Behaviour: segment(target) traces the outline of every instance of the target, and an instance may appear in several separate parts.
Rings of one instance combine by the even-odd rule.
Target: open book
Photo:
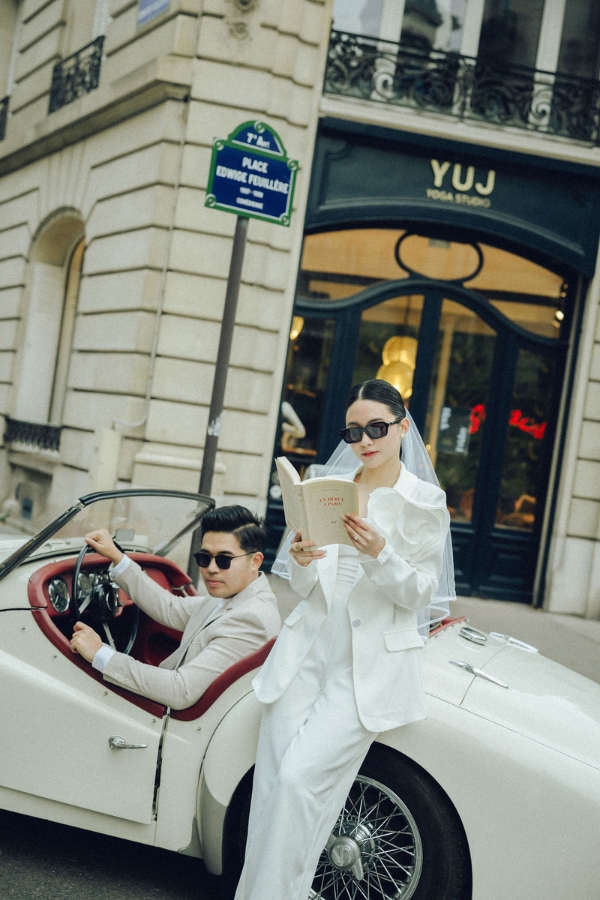
[[[354,482],[338,478],[314,478],[301,482],[298,473],[286,457],[278,457],[276,461],[283,501],[286,523],[294,533],[301,528],[303,540],[315,540],[319,546],[337,543],[353,545],[343,525],[342,516],[350,513],[359,514],[358,489]]]

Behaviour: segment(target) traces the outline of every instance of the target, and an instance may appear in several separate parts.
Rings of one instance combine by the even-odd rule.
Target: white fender
[[[197,815],[203,859],[208,870],[213,874],[221,875],[223,866],[222,851],[225,816],[234,793],[241,780],[255,763],[262,706],[250,691],[230,710],[214,732],[205,755],[199,787]]]

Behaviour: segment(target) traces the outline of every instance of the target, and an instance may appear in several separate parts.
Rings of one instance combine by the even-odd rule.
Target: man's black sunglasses
[[[364,431],[370,439],[378,439],[384,437],[388,434],[389,426],[400,422],[405,416],[400,416],[391,422],[387,423],[382,421],[370,423],[364,427],[356,426],[351,426],[341,430],[339,434],[345,442],[350,444],[360,442]]]
[[[213,559],[214,559],[219,569],[226,570],[230,568],[232,560],[238,558],[254,554],[257,551],[250,551],[247,553],[235,556],[231,556],[224,553],[219,553],[214,556],[206,551],[201,551],[193,555],[199,568],[207,568]]]

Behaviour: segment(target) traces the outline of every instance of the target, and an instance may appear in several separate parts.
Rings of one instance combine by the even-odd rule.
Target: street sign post
[[[205,205],[210,208],[233,213],[237,216],[208,421],[199,490],[201,494],[210,495],[221,423],[225,391],[247,235],[248,219],[253,218],[288,227],[290,223],[298,162],[288,158],[280,138],[271,127],[261,122],[245,122],[234,130],[226,140],[217,139],[214,143]],[[187,572],[195,582],[198,577],[198,569],[193,555],[196,550],[197,533],[194,534]]]

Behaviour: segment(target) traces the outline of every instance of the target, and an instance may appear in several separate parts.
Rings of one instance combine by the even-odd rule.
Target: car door
[[[164,708],[133,694],[117,693],[95,675],[87,663],[77,664],[48,641],[29,611],[16,611],[2,615],[0,637],[0,786],[138,823],[148,823],[152,821],[155,783]],[[9,577],[16,583],[4,596],[17,594],[18,582],[29,575],[19,569]],[[116,737],[131,745],[142,745],[137,749],[111,749]]]

